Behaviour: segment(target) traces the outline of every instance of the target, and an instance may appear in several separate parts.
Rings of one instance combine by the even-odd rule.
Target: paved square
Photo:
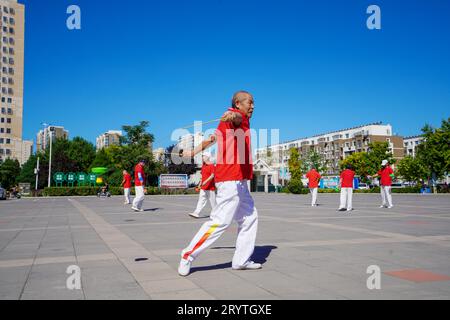
[[[337,194],[319,194],[319,207],[309,207],[310,195],[253,194],[259,214],[259,229],[253,261],[263,263],[263,269],[256,271],[237,271],[230,269],[237,229],[234,225],[209,249],[195,261],[191,275],[185,278],[178,276],[177,270],[181,249],[186,246],[205,219],[194,220],[186,215],[195,208],[197,196],[146,196],[143,213],[135,213],[123,203],[122,197],[103,198],[89,197],[72,197],[27,199],[0,201],[0,299],[450,299],[450,195],[394,195],[394,209],[379,209],[380,195],[354,194],[354,210],[351,214],[336,212],[339,199]],[[65,272],[70,265],[79,265],[81,272],[81,290],[68,290],[66,283],[70,275]],[[381,290],[369,290],[367,267],[377,265],[381,271]],[[414,271],[410,282],[407,271]],[[138,257],[148,260],[135,261]]]

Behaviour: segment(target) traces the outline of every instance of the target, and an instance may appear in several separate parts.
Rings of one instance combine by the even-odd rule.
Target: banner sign
[[[159,187],[162,188],[188,188],[188,176],[185,174],[163,174],[159,176]]]

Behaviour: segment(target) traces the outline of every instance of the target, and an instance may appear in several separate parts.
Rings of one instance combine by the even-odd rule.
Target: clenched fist
[[[236,112],[229,111],[225,112],[221,118],[221,121],[226,122],[232,122],[234,126],[239,127],[241,124],[243,119],[241,114],[237,112]]]

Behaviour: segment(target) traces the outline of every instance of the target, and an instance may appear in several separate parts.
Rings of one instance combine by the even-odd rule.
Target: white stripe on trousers
[[[207,201],[209,200],[212,210],[216,205],[216,196],[215,191],[208,190],[204,190],[202,189],[199,194],[199,198],[196,209],[193,213],[200,214],[203,209],[206,205]]]
[[[217,203],[215,208],[211,211],[211,219],[203,224],[188,246],[182,252],[182,257],[191,261],[198,257],[202,252],[216,241],[232,223],[234,219],[238,225],[238,234],[236,242],[236,247],[232,262],[232,268],[244,267],[253,253],[256,239],[258,220],[258,215],[252,198],[248,188],[247,180],[229,181],[216,183],[217,192],[216,199]]]
[[[142,208],[142,206],[144,199],[145,196],[144,191],[144,187],[142,186],[135,186],[135,193],[136,195],[133,201],[133,207],[140,209]]]

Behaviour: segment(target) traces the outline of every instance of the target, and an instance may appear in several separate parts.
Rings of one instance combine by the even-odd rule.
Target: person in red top
[[[143,211],[142,206],[145,196],[145,176],[144,167],[146,162],[145,159],[141,159],[137,165],[136,165],[134,170],[135,192],[135,197],[133,201],[132,208],[132,210],[141,212]]]
[[[306,174],[306,178],[308,179],[308,187],[309,187],[312,198],[311,206],[317,206],[317,199],[318,185],[321,178],[321,175],[316,170],[314,166],[312,166],[310,171]]]
[[[207,152],[203,152],[202,157],[203,163],[201,171],[201,179],[197,188],[200,188],[199,198],[195,212],[188,214],[195,218],[200,218],[200,213],[205,206],[208,200],[210,201],[211,207],[213,210],[216,205],[216,200],[214,175],[215,167],[211,161],[211,155]]]
[[[339,184],[341,189],[340,196],[340,205],[338,211],[349,211],[353,210],[352,205],[353,182],[354,177],[355,173],[352,169],[352,165],[347,165],[345,170],[341,172]]]
[[[123,179],[121,183],[124,189],[124,194],[125,200],[124,204],[131,204],[130,196],[131,182],[132,178],[130,174],[125,170],[123,170]]]
[[[369,178],[380,176],[380,188],[382,199],[382,204],[379,208],[391,208],[393,207],[391,191],[392,181],[393,176],[394,178],[394,173],[392,169],[389,165],[388,160],[383,160],[381,164],[382,168],[373,176],[369,176]]]
[[[254,250],[258,221],[257,211],[250,193],[248,185],[253,176],[253,167],[251,155],[250,125],[249,120],[253,114],[254,106],[253,96],[249,93],[244,91],[239,91],[232,97],[232,107],[225,112],[215,133],[193,150],[184,150],[183,156],[192,157],[217,141],[217,160],[214,178],[217,190],[216,205],[211,213],[209,221],[205,222],[187,247],[182,251],[178,272],[182,276],[187,276],[190,272],[192,262],[202,252],[221,236],[234,220],[238,223],[238,232],[235,251],[232,262],[232,268],[236,270],[255,269],[260,269],[261,265],[250,260]]]

